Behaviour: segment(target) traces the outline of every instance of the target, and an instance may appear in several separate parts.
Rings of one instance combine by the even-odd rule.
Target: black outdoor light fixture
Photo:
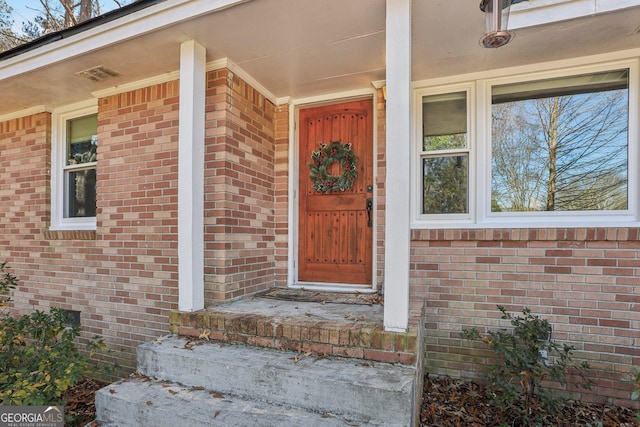
[[[505,45],[514,38],[514,33],[507,31],[510,6],[525,0],[481,0],[480,5],[480,10],[485,13],[486,23],[486,32],[479,41],[482,47],[489,48],[497,48]]]

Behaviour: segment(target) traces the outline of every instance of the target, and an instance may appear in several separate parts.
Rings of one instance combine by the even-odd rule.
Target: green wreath
[[[313,151],[311,155],[312,162],[309,165],[311,171],[310,176],[314,189],[319,192],[326,193],[337,191],[344,191],[352,187],[357,177],[357,157],[352,150],[352,143],[343,144],[339,141],[334,141],[327,144],[320,143],[320,150]],[[343,170],[342,175],[330,175],[327,171],[334,162],[338,162]]]

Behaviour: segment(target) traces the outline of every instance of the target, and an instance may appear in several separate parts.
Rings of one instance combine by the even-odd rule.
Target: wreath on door
[[[318,192],[327,193],[338,191],[344,191],[352,187],[357,177],[357,157],[353,151],[351,143],[343,144],[339,141],[334,141],[327,144],[320,143],[320,148],[312,152],[311,157],[312,161],[309,165],[310,169],[310,176],[313,188]],[[342,175],[331,175],[327,171],[334,162],[338,162],[343,170]]]

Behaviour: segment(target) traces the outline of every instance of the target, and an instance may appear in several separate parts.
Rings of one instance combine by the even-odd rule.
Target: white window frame
[[[627,60],[508,76],[497,76],[498,72],[486,73],[473,80],[454,85],[425,87],[414,90],[414,145],[412,167],[413,186],[412,195],[412,229],[438,228],[526,228],[640,226],[640,180],[639,115],[639,71],[638,58]],[[519,212],[491,212],[491,91],[493,86],[521,82],[542,80],[609,71],[629,68],[628,164],[628,209],[623,211]],[[469,202],[470,216],[464,218],[459,215],[421,215],[421,197],[422,187],[421,178],[422,96],[449,93],[468,89],[468,126],[470,150],[469,161]]]
[[[412,196],[413,204],[413,222],[429,221],[430,224],[440,224],[445,225],[453,221],[457,223],[473,224],[475,220],[476,204],[474,182],[473,178],[476,174],[476,146],[475,142],[476,128],[473,114],[475,102],[475,83],[464,83],[462,84],[450,85],[442,87],[417,90],[414,95],[414,105],[415,141],[413,153],[416,153],[417,161],[412,162],[412,171],[413,182],[418,183]],[[422,214],[422,191],[423,128],[423,113],[422,109],[423,97],[443,94],[466,92],[467,114],[467,149],[469,154],[468,163],[468,213],[440,214]]]
[[[64,214],[65,206],[65,184],[67,121],[74,119],[98,113],[97,100],[90,100],[66,106],[54,110],[52,120],[52,148],[51,171],[51,230],[96,230],[96,217],[65,218]],[[97,166],[97,162],[92,162],[82,166]]]
[[[638,6],[638,0],[531,0],[512,5],[509,20],[509,29],[511,30],[573,19],[610,12],[626,8]]]

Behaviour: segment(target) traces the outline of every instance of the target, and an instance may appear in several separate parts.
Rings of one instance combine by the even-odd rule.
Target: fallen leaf
[[[216,411],[214,415],[214,418],[217,418],[220,413],[220,411]]]
[[[146,404],[150,406],[153,404],[152,401],[147,401]]]
[[[330,415],[326,413],[325,413],[320,417],[325,418],[329,418],[332,416]]]
[[[204,390],[204,387],[200,386],[194,386],[189,389],[190,393],[192,391],[199,391]]]
[[[178,391],[175,391],[171,389],[167,390],[173,395],[178,394]]]
[[[113,389],[109,389],[109,392],[112,394],[116,394],[116,391]]]
[[[198,338],[200,339],[204,339],[208,341],[210,340],[211,331],[205,329],[199,336]]]
[[[214,397],[214,398],[221,399],[225,397],[220,393],[215,391],[214,391],[210,391],[210,395]]]

